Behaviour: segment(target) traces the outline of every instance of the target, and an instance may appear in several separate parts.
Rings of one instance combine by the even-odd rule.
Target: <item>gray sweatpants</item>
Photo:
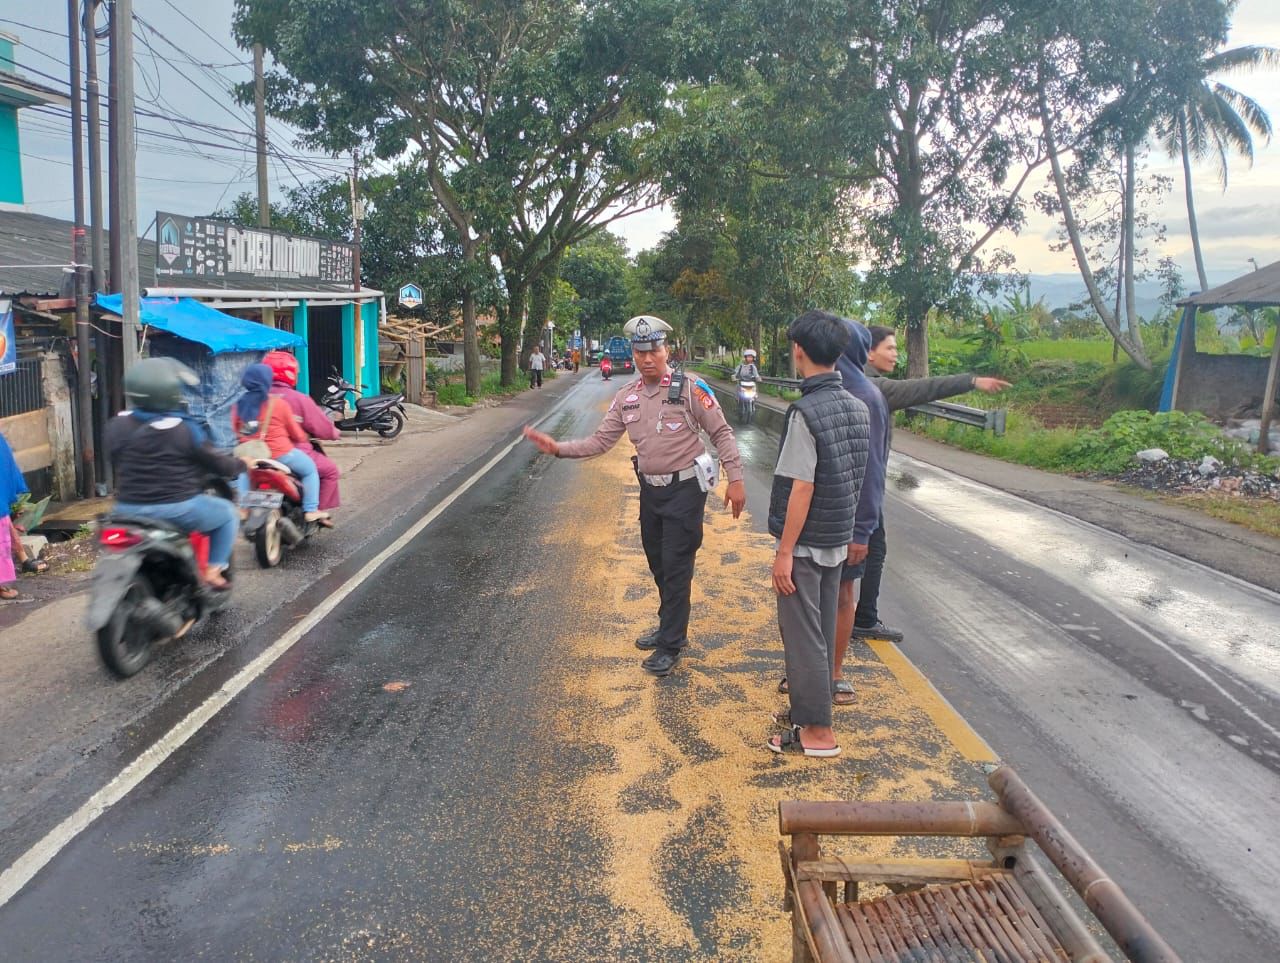
[[[797,591],[789,596],[777,595],[778,619],[783,642],[786,672],[789,687],[792,724],[802,726],[832,726],[832,680],[835,658],[832,640],[835,636],[837,607],[842,565],[820,567],[811,558],[797,557],[793,559],[792,579]]]

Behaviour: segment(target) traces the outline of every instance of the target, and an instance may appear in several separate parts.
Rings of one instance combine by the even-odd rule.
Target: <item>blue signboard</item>
[[[402,286],[399,291],[398,298],[399,303],[403,306],[411,309],[420,306],[423,302],[423,291],[418,285],[410,283]]]
[[[11,299],[0,299],[0,374],[12,373],[16,369],[17,351],[14,324],[14,317]]]

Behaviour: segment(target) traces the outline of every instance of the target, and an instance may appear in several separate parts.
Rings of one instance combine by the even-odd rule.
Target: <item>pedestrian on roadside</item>
[[[581,356],[579,349],[575,348],[572,352],[572,369],[575,373],[579,371],[579,368]]]
[[[892,412],[976,390],[993,395],[1010,387],[1010,382],[994,377],[979,376],[972,373],[913,379],[896,379],[884,377],[897,367],[898,347],[895,330],[889,326],[870,326],[871,347],[864,370],[871,381],[882,393],[889,409],[888,440],[892,440]],[[865,572],[861,581],[852,636],[859,639],[876,639],[898,642],[903,641],[903,632],[884,624],[878,613],[878,599],[887,551],[887,540],[882,513],[870,540]]]
[[[635,365],[640,377],[618,390],[599,428],[589,437],[563,443],[526,425],[524,435],[544,453],[565,458],[587,458],[608,452],[626,432],[637,451],[632,460],[640,486],[640,526],[643,548],[660,596],[659,627],[635,640],[637,648],[652,651],[641,667],[657,676],[666,676],[675,668],[688,641],[690,594],[696,554],[701,545],[707,492],[715,487],[717,471],[698,433],[705,430],[715,446],[728,479],[724,503],[738,519],[746,501],[741,459],[734,436],[712,391],[701,379],[687,377],[670,369],[665,337],[672,327],[657,317],[642,315],[629,320],[623,330],[630,337]]]
[[[852,684],[843,678],[843,665],[855,620],[856,604],[856,584],[863,575],[871,537],[881,514],[887,468],[889,411],[883,397],[862,371],[872,341],[868,329],[856,321],[840,319],[849,331],[849,340],[834,365],[845,391],[860,401],[867,410],[868,426],[868,443],[864,476],[856,504],[854,530],[846,562],[841,571],[836,618],[831,644],[833,654],[832,699],[833,705],[851,705],[856,700]],[[778,688],[787,692],[788,679],[784,678]]]
[[[0,433],[0,601],[14,601],[20,599],[20,593],[13,585],[17,578],[14,562],[13,540],[15,536],[10,517],[11,507],[21,494],[26,494],[29,490],[12,450],[4,436]]]
[[[543,373],[546,363],[546,359],[539,346],[535,345],[534,349],[529,358],[529,363],[531,383],[530,388],[541,388],[543,383]]]
[[[854,555],[857,508],[868,460],[870,418],[866,405],[847,391],[835,366],[853,333],[847,321],[829,312],[809,311],[795,319],[788,328],[795,368],[802,378],[801,398],[788,407],[773,480],[767,529],[778,540],[772,574],[789,686],[790,709],[773,717],[787,730],[767,741],[770,751],[831,758],[841,753],[832,726],[833,682],[837,608],[843,570]]]

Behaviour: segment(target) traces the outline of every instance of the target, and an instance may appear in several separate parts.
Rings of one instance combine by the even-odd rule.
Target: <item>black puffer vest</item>
[[[819,548],[826,548],[849,544],[853,537],[857,502],[866,468],[869,444],[870,420],[867,406],[844,390],[840,374],[834,372],[814,375],[801,384],[802,398],[790,405],[804,420],[814,438],[817,454],[813,499],[798,543]],[[781,537],[793,479],[774,475],[768,518],[768,530],[776,538]],[[791,419],[789,411],[782,438],[783,445]]]

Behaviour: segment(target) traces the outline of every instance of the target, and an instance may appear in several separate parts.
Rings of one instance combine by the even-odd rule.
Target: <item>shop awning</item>
[[[220,353],[295,348],[304,346],[306,341],[298,335],[232,316],[189,298],[149,298],[141,298],[140,319],[142,324],[207,346],[216,354]],[[94,300],[103,311],[118,315],[122,314],[122,294],[98,294]]]

